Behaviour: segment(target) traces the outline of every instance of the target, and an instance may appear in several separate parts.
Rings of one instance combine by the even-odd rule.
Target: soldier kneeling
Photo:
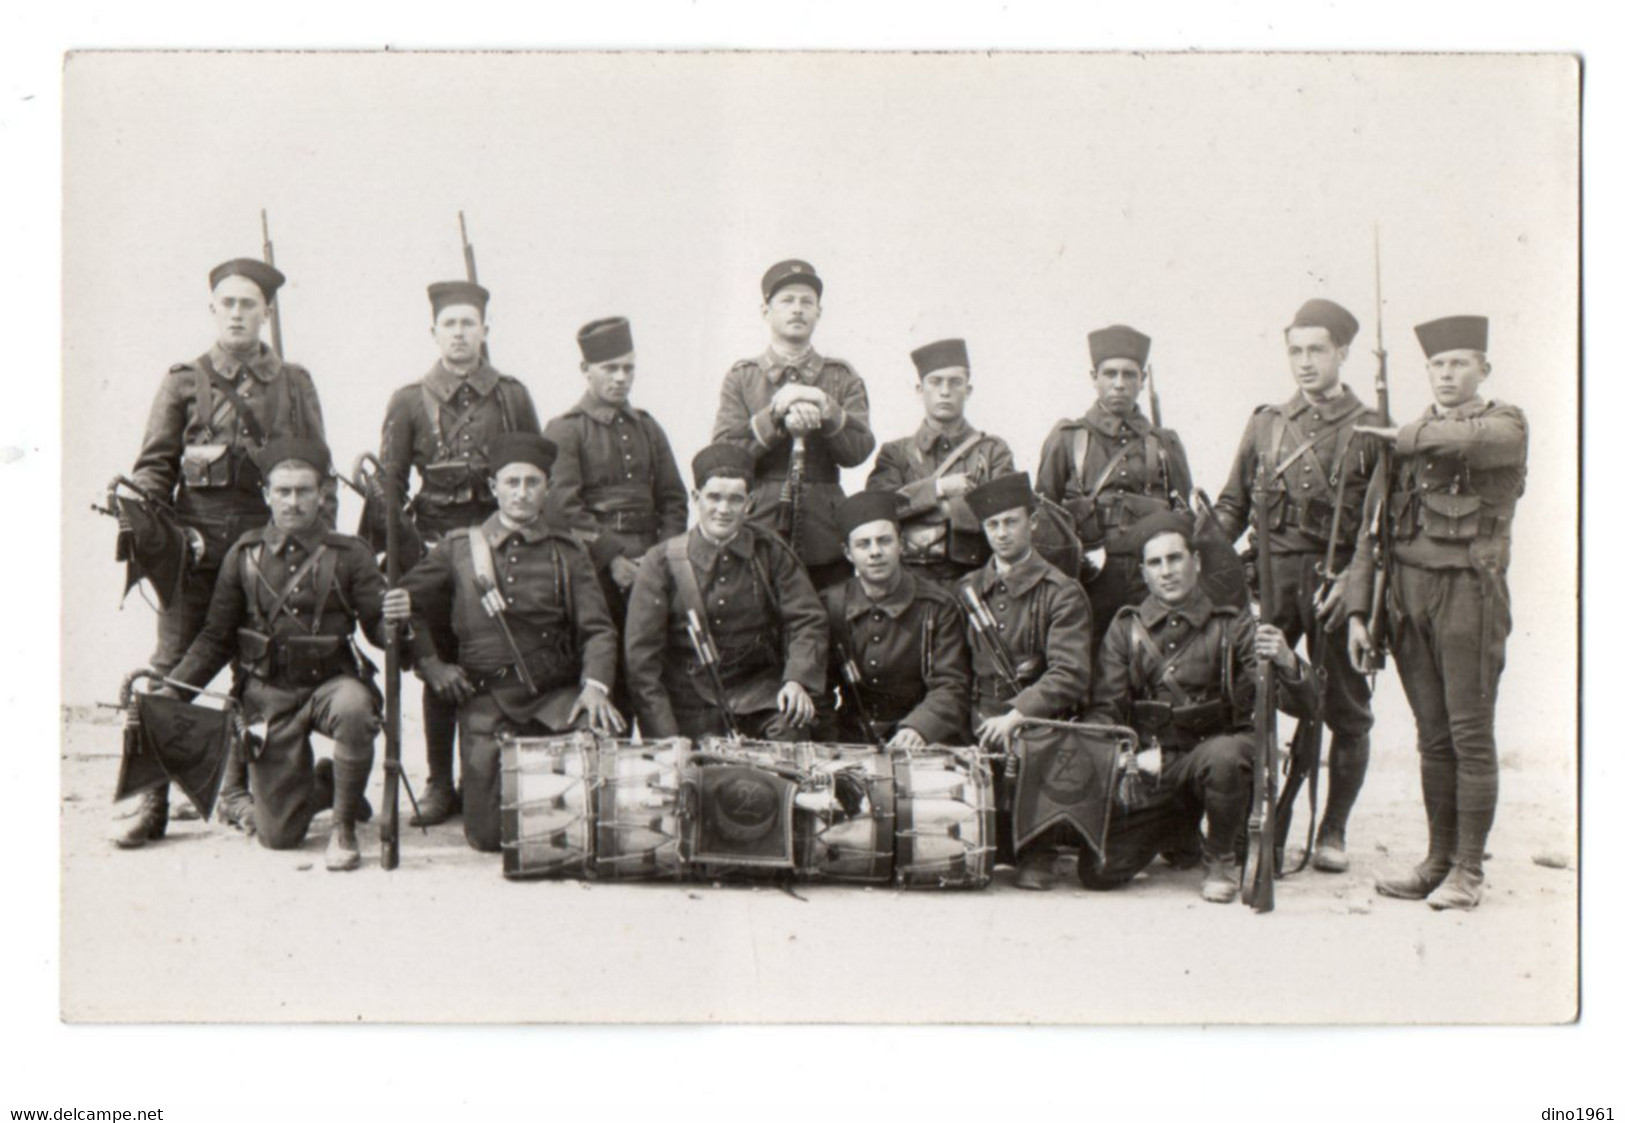
[[[384,645],[384,581],[370,548],[359,539],[326,530],[320,518],[322,487],[329,474],[329,452],[320,441],[291,438],[269,442],[257,457],[273,519],[267,527],[245,533],[224,556],[203,629],[170,676],[177,681],[204,686],[235,655],[245,720],[269,725],[263,746],[247,767],[256,836],[272,850],[298,847],[317,811],[332,807],[333,823],[325,858],[329,870],[353,870],[361,864],[354,824],[372,816],[364,795],[373,759],[373,742],[379,726],[377,692],[364,677],[372,673],[353,645],[353,629],[358,622],[375,645]],[[334,759],[315,762],[310,740],[312,730],[333,739]],[[186,692],[167,686],[160,693],[181,697]]]
[[[1201,563],[1192,546],[1193,529],[1187,515],[1169,513],[1151,516],[1136,526],[1142,570],[1151,594],[1140,605],[1123,607],[1112,620],[1097,657],[1094,704],[1087,721],[1132,726],[1153,760],[1155,775],[1146,777],[1144,802],[1113,815],[1104,863],[1080,860],[1079,877],[1088,889],[1110,889],[1126,883],[1164,851],[1176,847],[1206,817],[1202,848],[1206,873],[1200,893],[1208,901],[1225,904],[1236,897],[1240,881],[1235,849],[1248,812],[1253,740],[1253,708],[1258,658],[1270,659],[1278,669],[1280,707],[1294,717],[1311,717],[1319,705],[1316,684],[1276,626],[1258,625],[1250,613],[1212,603],[1200,582]]]
[[[465,838],[478,851],[497,851],[501,844],[499,733],[544,734],[565,732],[583,722],[608,735],[625,732],[624,720],[608,699],[615,680],[617,634],[588,555],[572,536],[547,524],[541,513],[557,446],[539,435],[513,432],[492,437],[488,453],[498,510],[480,526],[448,533],[389,596],[390,615],[412,614],[414,653],[426,682],[439,696],[458,704]],[[437,632],[457,635],[457,663],[444,662],[432,639]]]

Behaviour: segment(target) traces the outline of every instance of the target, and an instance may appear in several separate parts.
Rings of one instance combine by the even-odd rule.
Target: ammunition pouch
[[[1171,703],[1155,701],[1134,701],[1131,705],[1131,719],[1134,727],[1138,730],[1158,733],[1167,729],[1173,719],[1173,707]]]
[[[1449,541],[1456,541],[1475,538],[1479,535],[1480,512],[1484,502],[1479,495],[1433,491],[1422,491],[1417,493],[1420,506],[1418,513],[1422,533],[1430,538]]]
[[[1223,731],[1227,725],[1231,709],[1224,699],[1215,698],[1210,700],[1172,707],[1171,726],[1174,730],[1199,740]]]
[[[293,687],[315,687],[335,675],[353,669],[350,652],[343,636],[284,636],[277,639],[276,661],[279,677]]]
[[[486,498],[488,490],[483,472],[468,460],[448,460],[421,465],[419,470],[423,480],[423,486],[419,498],[433,505],[467,504]]]
[[[626,534],[652,534],[658,532],[660,528],[659,518],[653,511],[633,511],[629,510],[609,511],[588,508],[587,511],[596,524],[599,532],[614,532]]]
[[[193,444],[183,447],[181,458],[181,476],[185,487],[196,490],[226,489],[232,487],[235,482],[234,464],[236,459],[229,444]]]
[[[246,673],[267,680],[275,674],[272,637],[262,632],[247,628],[238,628],[237,635],[239,664]]]

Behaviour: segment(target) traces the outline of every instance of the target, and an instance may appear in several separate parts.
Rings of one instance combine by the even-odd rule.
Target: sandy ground
[[[120,733],[112,718],[66,717],[62,751],[62,1017],[71,1022],[175,1021],[804,1022],[1557,1022],[1576,1016],[1578,983],[1575,781],[1565,769],[1505,767],[1484,905],[1468,916],[1375,896],[1373,874],[1414,858],[1424,837],[1417,779],[1410,745],[1380,742],[1352,829],[1349,874],[1304,873],[1280,882],[1272,915],[1198,900],[1199,872],[1155,868],[1118,893],[1091,894],[1070,881],[1048,895],[1018,892],[1004,869],[988,891],[949,893],[813,885],[791,894],[771,887],[504,881],[498,859],[465,848],[459,819],[424,834],[402,827],[402,863],[390,874],[378,869],[376,829],[363,827],[364,869],[341,876],[322,869],[326,815],[300,851],[273,853],[213,823],[172,822],[167,840],[125,853],[106,842]],[[405,736],[408,772],[421,785],[421,736],[409,723]],[[1535,855],[1565,857],[1569,869],[1535,864]]]

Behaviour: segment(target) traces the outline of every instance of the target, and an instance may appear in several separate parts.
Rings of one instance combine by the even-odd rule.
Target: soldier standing
[[[452,531],[482,525],[498,508],[490,489],[489,442],[504,432],[540,433],[540,425],[529,393],[519,380],[494,369],[487,357],[489,291],[474,282],[453,280],[427,286],[432,312],[431,333],[440,357],[422,378],[395,391],[388,405],[381,440],[381,461],[394,477],[394,495],[407,496],[412,468],[417,470],[420,486],[409,507],[417,533],[426,547],[432,547]],[[426,683],[421,696],[429,780],[411,825],[435,825],[448,819],[460,809],[453,768],[457,726],[457,704],[440,696]],[[457,660],[456,635],[448,626],[433,637],[434,644],[452,663]]]
[[[1095,558],[1098,571],[1085,586],[1095,619],[1105,626],[1122,605],[1139,603],[1147,593],[1130,530],[1141,518],[1188,504],[1192,480],[1185,451],[1176,432],[1155,426],[1139,409],[1138,399],[1147,375],[1150,338],[1130,326],[1114,325],[1088,334],[1096,402],[1082,418],[1058,422],[1044,442],[1035,481],[1036,491],[1070,511],[1085,551]]]
[[[287,437],[267,444],[258,457],[272,519],[268,526],[245,533],[225,555],[203,628],[173,672],[179,682],[204,685],[234,656],[243,678],[241,697],[246,721],[269,723],[264,745],[246,763],[256,838],[269,849],[290,849],[300,845],[316,812],[331,807],[334,815],[324,863],[329,870],[354,870],[361,864],[354,825],[372,815],[364,797],[373,759],[373,742],[379,728],[378,695],[352,637],[357,622],[376,646],[384,646],[384,581],[370,548],[360,539],[327,530],[321,522],[321,491],[330,474],[329,452],[320,441]],[[334,758],[315,762],[310,741],[312,731],[333,739]],[[183,692],[167,685],[160,692],[179,697]]]
[[[696,455],[693,462],[696,527],[651,549],[638,569],[627,612],[625,661],[641,733],[645,738],[720,736],[728,731],[725,706],[745,737],[784,741],[807,740],[815,711],[814,701],[823,691],[828,648],[828,617],[802,566],[780,538],[745,524],[755,460],[748,450],[733,444],[713,444]],[[719,698],[689,635],[692,620],[715,648],[723,696]]]
[[[1355,429],[1379,423],[1378,415],[1341,382],[1341,370],[1359,326],[1354,316],[1335,302],[1315,298],[1305,303],[1285,330],[1287,358],[1298,389],[1286,403],[1258,407],[1245,432],[1228,481],[1214,508],[1226,536],[1237,539],[1250,523],[1258,459],[1267,452],[1275,464],[1273,489],[1283,495],[1268,514],[1277,586],[1272,623],[1294,644],[1307,635],[1310,658],[1325,674],[1324,719],[1332,734],[1328,765],[1329,792],[1314,846],[1313,867],[1326,872],[1346,872],[1346,826],[1368,768],[1372,720],[1370,683],[1348,659],[1344,570],[1353,552],[1365,497],[1377,460],[1376,439]],[[1322,573],[1334,527],[1337,539],[1332,573]]]
[[[833,510],[842,497],[839,469],[859,466],[874,449],[865,385],[846,362],[820,355],[810,343],[822,311],[823,282],[808,262],[788,259],[771,267],[762,278],[762,315],[769,328],[769,346],[761,355],[735,363],[725,378],[712,440],[736,444],[750,452],[756,476],[749,522],[755,529],[783,534],[805,567],[819,589],[850,576],[834,524]]]
[[[950,592],[902,564],[901,499],[889,491],[865,491],[844,500],[836,513],[837,530],[844,536],[844,552],[856,571],[853,577],[822,592],[830,628],[831,682],[839,684],[841,706],[831,714],[833,739],[852,743],[876,740],[897,748],[921,748],[931,744],[963,744],[968,730],[968,660],[962,616]]]
[[[1142,744],[1161,748],[1153,787],[1144,805],[1113,816],[1105,866],[1098,868],[1086,859],[1079,862],[1080,880],[1089,888],[1108,889],[1128,882],[1160,853],[1177,848],[1206,815],[1207,827],[1201,846],[1205,872],[1200,895],[1209,902],[1227,903],[1235,898],[1241,881],[1234,848],[1248,813],[1257,659],[1271,660],[1278,668],[1279,706],[1300,718],[1312,717],[1318,704],[1315,679],[1297,658],[1280,627],[1256,623],[1252,613],[1212,603],[1200,582],[1201,562],[1193,544],[1193,525],[1181,512],[1150,516],[1137,531],[1149,595],[1140,605],[1123,607],[1110,624],[1097,658],[1094,700],[1087,720],[1133,727]]]
[[[964,577],[958,586],[961,597],[984,604],[993,630],[974,629],[971,636],[973,716],[977,738],[985,745],[1013,752],[1013,735],[1025,718],[1064,719],[1086,703],[1090,687],[1091,609],[1078,583],[1051,566],[1032,549],[1034,494],[1026,472],[999,477],[969,492],[965,499],[980,523],[994,557],[982,568]],[[1054,886],[1058,841],[1048,832],[1020,853],[1017,887],[1045,891]],[[999,668],[1006,654],[1015,679],[1009,682]],[[1011,782],[999,769],[999,784]],[[1010,829],[1007,822],[1001,824],[1001,835]]]
[[[582,722],[610,736],[624,731],[624,722],[609,700],[615,677],[617,635],[586,551],[567,533],[548,525],[541,513],[557,448],[545,438],[531,433],[502,433],[491,437],[486,454],[498,510],[479,526],[449,532],[402,581],[398,597],[392,592],[392,609],[411,611],[414,653],[421,674],[438,696],[456,703],[461,752],[465,838],[480,851],[498,851],[501,841],[499,733],[541,735],[564,732]],[[455,653],[438,649],[435,637],[449,631],[456,637]]]
[[[244,258],[224,262],[210,271],[211,310],[217,331],[216,342],[199,358],[172,366],[157,391],[131,478],[150,494],[170,499],[191,544],[188,571],[177,600],[158,612],[157,647],[149,662],[152,669],[169,676],[203,626],[210,599],[228,549],[247,531],[263,526],[270,516],[255,456],[267,443],[288,436],[326,440],[320,404],[310,373],[299,365],[282,361],[260,336],[285,275],[262,261]],[[146,791],[115,825],[114,842],[125,848],[140,847],[168,815],[168,786]],[[227,760],[220,798],[220,818],[246,830],[253,824],[243,759],[235,749]],[[330,483],[323,483],[322,511],[330,524],[337,507]]]
[[[1524,490],[1527,471],[1527,421],[1518,407],[1481,398],[1478,391],[1491,370],[1487,357],[1488,320],[1479,316],[1455,316],[1423,323],[1414,329],[1427,360],[1434,402],[1420,419],[1399,429],[1369,431],[1395,445],[1394,483],[1384,505],[1392,546],[1386,603],[1372,603],[1380,536],[1366,522],[1351,569],[1348,592],[1350,656],[1364,668],[1374,655],[1368,621],[1373,612],[1388,612],[1400,678],[1415,717],[1429,842],[1423,862],[1403,876],[1378,878],[1377,890],[1391,897],[1426,900],[1434,909],[1472,909],[1482,897],[1484,852],[1498,797],[1498,764],[1494,730],[1495,705],[1511,621],[1507,574],[1514,507]],[[1381,479],[1373,485],[1370,510],[1383,492]]]
[[[543,433],[560,449],[550,480],[549,501],[557,525],[570,528],[587,544],[617,630],[624,628],[626,602],[642,556],[656,543],[684,533],[687,523],[687,496],[666,433],[652,415],[628,403],[637,367],[629,321],[616,317],[589,322],[577,334],[587,392],[571,410],[549,421]],[[631,713],[624,675],[618,677],[616,703],[624,712]]]
[[[927,416],[913,435],[882,444],[866,485],[868,489],[895,492],[902,498],[903,564],[913,571],[950,584],[987,562],[989,550],[978,521],[963,498],[969,491],[995,477],[1015,472],[1013,457],[1005,440],[973,429],[965,419],[965,404],[973,389],[965,340],[948,338],[922,347],[911,353],[918,377],[916,388]]]

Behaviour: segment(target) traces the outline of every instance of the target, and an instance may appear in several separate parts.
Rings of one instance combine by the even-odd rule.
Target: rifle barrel
[[[385,648],[384,781],[379,829],[381,854],[380,865],[384,870],[393,870],[399,866],[399,786],[402,779],[401,762],[401,639],[398,628],[389,628]],[[385,502],[385,575],[389,588],[397,587],[401,577],[399,534],[399,499],[392,474],[375,458],[378,465]]]

